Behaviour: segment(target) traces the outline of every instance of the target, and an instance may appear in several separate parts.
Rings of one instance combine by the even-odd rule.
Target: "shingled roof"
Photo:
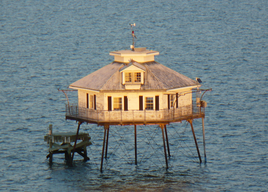
[[[153,62],[144,63],[138,65],[143,65],[146,70],[145,73],[145,80],[143,85],[141,85],[141,90],[166,90],[194,86],[200,85],[199,83],[171,69],[157,62],[153,61]],[[125,90],[125,86],[121,82],[120,69],[125,68],[125,64],[117,62],[113,62],[109,64],[94,72],[71,84],[69,88],[78,89],[86,89],[98,91],[106,91]]]

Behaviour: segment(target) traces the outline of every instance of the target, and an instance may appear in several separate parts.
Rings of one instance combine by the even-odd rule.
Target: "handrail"
[[[132,123],[139,122],[143,122],[166,121],[175,121],[180,119],[188,118],[194,116],[198,117],[204,115],[204,108],[194,104],[181,107],[177,108],[166,109],[154,110],[131,110],[125,111],[121,110],[115,111],[101,110],[97,110],[79,107],[75,104],[71,105],[66,105],[66,118],[78,119],[82,119],[86,121],[95,122],[97,123],[102,122],[134,122]]]

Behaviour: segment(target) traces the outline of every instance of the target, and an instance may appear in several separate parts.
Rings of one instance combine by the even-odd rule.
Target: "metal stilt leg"
[[[206,153],[205,140],[205,133],[204,122],[204,118],[202,118],[202,122],[203,136],[203,144],[204,152],[205,164],[207,160],[206,157]]]
[[[107,158],[108,145],[109,133],[109,125],[107,125],[106,128],[107,129],[106,134],[106,145],[105,154],[105,158]]]
[[[137,165],[137,132],[136,125],[134,125],[134,133],[135,147],[135,165]]]
[[[104,154],[105,146],[106,132],[106,128],[104,125],[104,132],[103,145],[102,151],[101,164],[100,170],[102,173],[103,163]]]
[[[164,126],[166,139],[168,154],[170,158],[170,152],[169,143],[167,131],[166,125]]]
[[[168,163],[166,151],[165,140],[164,129],[164,125],[161,124],[159,125],[162,131],[162,135],[163,141],[164,152],[166,164],[166,169],[168,169]]]

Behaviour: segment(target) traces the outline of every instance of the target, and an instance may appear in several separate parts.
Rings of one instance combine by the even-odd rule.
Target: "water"
[[[109,191],[256,191],[267,191],[268,154],[267,101],[268,63],[267,39],[268,2],[264,0],[222,1],[114,1],[8,1],[2,0],[0,8],[0,53],[0,115],[1,121],[0,138],[0,158],[1,166],[0,189],[6,191]],[[204,89],[210,87],[214,90],[203,97],[208,103],[205,122],[206,136],[207,164],[199,164],[189,126],[185,123],[168,125],[168,129],[170,137],[171,149],[170,169],[166,172],[159,129],[155,126],[138,126],[138,167],[134,165],[133,127],[117,127],[111,131],[109,158],[104,164],[105,172],[99,173],[99,167],[103,133],[102,127],[82,124],[81,129],[92,136],[93,144],[88,150],[91,160],[85,163],[75,155],[75,167],[68,167],[60,155],[54,158],[54,164],[50,167],[46,158],[48,146],[43,140],[49,124],[53,124],[55,131],[75,131],[77,124],[72,121],[65,121],[65,97],[57,88],[66,89],[68,85],[112,61],[112,57],[108,53],[114,50],[128,49],[131,42],[129,23],[136,23],[135,33],[138,38],[136,45],[159,51],[160,55],[155,57],[157,61],[191,78],[201,77]],[[203,156],[201,121],[197,119],[194,123],[200,149]],[[76,93],[70,93],[70,98],[75,101]]]

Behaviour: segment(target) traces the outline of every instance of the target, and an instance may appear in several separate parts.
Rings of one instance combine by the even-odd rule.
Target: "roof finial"
[[[131,46],[129,47],[133,50],[131,51],[134,51],[135,45],[134,37],[137,38],[134,33],[134,30],[131,28],[134,26],[136,26],[135,23],[134,24],[130,24],[132,33],[132,38],[133,42]]]

